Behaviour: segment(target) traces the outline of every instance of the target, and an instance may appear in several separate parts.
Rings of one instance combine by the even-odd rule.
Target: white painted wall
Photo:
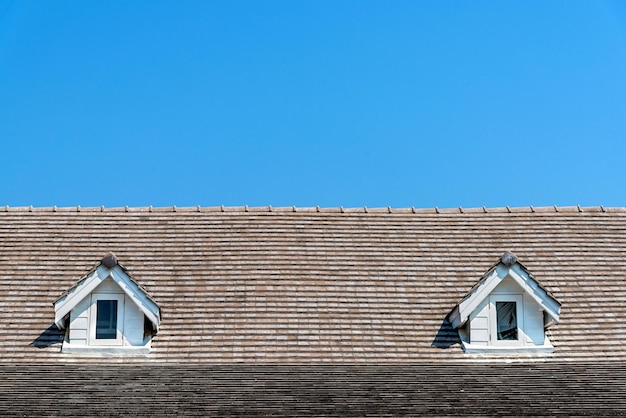
[[[144,313],[128,298],[126,298],[125,306],[124,325],[123,333],[124,337],[124,345],[126,346],[130,345],[135,346],[143,345],[144,339],[143,337],[144,333]]]
[[[90,297],[84,299],[79,303],[76,306],[70,313],[69,341],[72,345],[85,346],[88,344],[89,311],[90,301]]]
[[[526,336],[526,343],[532,345],[543,345],[545,337],[543,313],[540,306],[533,299],[527,295],[524,295],[524,332]]]
[[[92,293],[120,293],[120,294],[124,293],[123,290],[111,279],[109,278],[105,280],[94,289]]]
[[[491,295],[518,295],[522,296],[523,304],[522,311],[523,318],[519,322],[520,342],[522,346],[542,346],[544,343],[544,327],[543,312],[540,306],[528,295],[524,291],[513,279],[507,276],[491,293]],[[469,338],[472,345],[484,346],[493,345],[489,338],[491,327],[496,325],[490,323],[492,316],[494,319],[496,315],[490,316],[490,311],[496,308],[490,302],[489,298],[485,299],[470,316],[470,333]]]
[[[470,316],[470,340],[472,344],[484,345],[488,345],[490,332],[489,323],[489,298],[482,302],[474,312]]]
[[[525,293],[523,289],[512,279],[510,277],[506,277],[492,292],[492,294],[521,294]]]
[[[129,297],[124,297],[124,311],[123,315],[122,332],[124,336],[123,341],[124,346],[144,346],[144,314],[132,301]],[[89,346],[89,331],[90,317],[92,310],[90,308],[92,299],[90,295],[82,300],[70,313],[69,342],[70,346]],[[123,291],[112,279],[105,279],[91,294],[106,293],[113,293],[125,295]]]

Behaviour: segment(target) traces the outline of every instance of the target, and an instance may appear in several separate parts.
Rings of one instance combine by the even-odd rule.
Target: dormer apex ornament
[[[517,257],[512,253],[508,251],[501,257],[501,261],[506,267],[510,267],[513,265],[517,262]]]
[[[109,252],[101,261],[102,264],[106,267],[110,269],[118,265],[118,260],[116,256],[115,256],[113,252]]]

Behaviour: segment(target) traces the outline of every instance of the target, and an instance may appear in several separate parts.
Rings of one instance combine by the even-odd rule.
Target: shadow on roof
[[[457,330],[453,329],[449,321],[446,319],[443,320],[439,329],[432,343],[431,342],[431,347],[446,349],[451,347],[456,344],[460,344],[460,341]]]
[[[52,324],[34,340],[29,345],[39,348],[46,348],[56,344],[62,344],[64,336],[64,331],[60,330],[56,325],[57,324]]]

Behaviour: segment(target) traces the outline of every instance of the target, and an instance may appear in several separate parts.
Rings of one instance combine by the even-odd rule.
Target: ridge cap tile
[[[149,206],[116,206],[112,207],[102,206],[15,206],[5,205],[0,207],[0,212],[119,212],[228,212],[232,213],[247,212],[284,212],[288,213],[301,212],[340,213],[384,213],[447,214],[451,213],[456,214],[525,213],[558,213],[565,212],[582,213],[589,212],[612,213],[626,213],[626,207],[584,206],[576,205],[560,206],[556,205],[550,206],[482,207],[451,207],[447,208],[431,207],[418,208],[414,207],[347,207],[281,206],[277,207],[269,206],[203,206],[199,205],[191,206],[161,206],[157,207]]]

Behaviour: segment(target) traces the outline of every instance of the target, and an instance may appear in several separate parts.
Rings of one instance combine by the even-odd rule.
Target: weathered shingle
[[[162,325],[148,357],[114,359],[118,362],[297,363],[388,363],[426,361],[467,361],[454,333],[444,321],[447,314],[505,252],[511,250],[533,275],[562,305],[561,322],[548,331],[556,351],[547,361],[626,359],[626,211],[620,208],[396,209],[193,208],[82,208],[78,209],[22,208],[0,210],[0,353],[3,362],[68,361],[68,355],[60,353],[61,334],[53,325],[52,303],[110,251],[162,308]]]
[[[623,395],[626,382],[626,369],[623,364],[576,363],[565,364],[534,364],[492,365],[488,364],[354,365],[225,365],[185,364],[149,366],[143,365],[62,364],[30,366],[0,365],[0,415],[5,416],[281,416],[288,417],[312,416],[371,417],[426,416],[622,416],[626,408],[626,399]]]

